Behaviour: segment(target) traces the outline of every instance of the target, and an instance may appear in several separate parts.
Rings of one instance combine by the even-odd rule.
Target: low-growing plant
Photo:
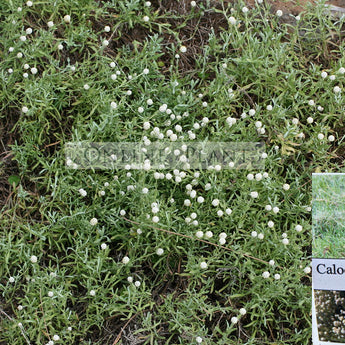
[[[311,173],[318,171],[336,171],[342,168],[344,58],[342,41],[331,41],[343,33],[342,23],[321,14],[322,3],[312,8],[292,25],[282,22],[282,14],[271,11],[269,5],[257,0],[252,7],[241,2],[203,1],[73,1],[39,2],[14,0],[0,4],[0,79],[0,118],[9,134],[0,142],[5,151],[0,190],[6,189],[6,198],[1,202],[0,269],[0,314],[2,329],[0,341],[6,344],[248,344],[310,344],[311,339],[311,223]],[[64,152],[67,142],[141,142],[148,148],[156,142],[263,142],[262,169],[238,169],[234,166],[209,165],[207,169],[153,169],[147,164],[144,169],[79,169]],[[316,22],[320,29],[312,38],[308,31]]]

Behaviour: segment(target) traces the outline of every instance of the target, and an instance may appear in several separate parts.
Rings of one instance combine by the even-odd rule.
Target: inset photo
[[[315,306],[314,310],[316,315],[316,323],[319,342],[318,344],[345,344],[345,291],[327,290],[314,290],[314,300]]]
[[[313,252],[313,257],[326,258],[345,258],[345,173],[321,173],[319,174],[312,174],[312,220],[313,242],[312,248]]]

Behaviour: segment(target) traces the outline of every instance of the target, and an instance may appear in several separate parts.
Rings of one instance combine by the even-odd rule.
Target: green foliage
[[[344,256],[345,251],[343,240],[345,232],[345,175],[341,174],[315,174],[313,177],[313,232],[314,236],[313,245],[313,255],[316,257],[336,257],[340,258]]]
[[[133,343],[152,344],[195,344],[199,336],[205,345],[310,344],[311,278],[309,274],[311,234],[311,174],[316,171],[337,171],[344,168],[337,155],[343,144],[344,96],[333,91],[335,86],[343,87],[344,75],[339,68],[345,66],[343,41],[330,43],[334,32],[339,34],[343,19],[336,23],[320,12],[320,6],[312,8],[296,26],[285,24],[264,5],[257,4],[246,13],[242,12],[243,2],[233,4],[234,11],[223,2],[201,1],[194,8],[187,1],[177,1],[169,9],[153,1],[150,7],[142,1],[54,1],[33,1],[33,6],[12,0],[0,3],[0,119],[14,138],[3,143],[17,167],[4,180],[11,187],[1,207],[0,262],[0,343],[11,344],[95,344]],[[167,139],[169,130],[189,141],[264,142],[267,155],[263,169],[253,171],[230,169],[175,172],[168,170],[80,170],[67,167],[64,146],[69,141],[120,142],[160,141],[151,132],[156,126]],[[322,230],[330,220],[320,216],[318,231],[327,237]],[[332,236],[339,232],[338,223],[332,216]],[[330,187],[324,184],[317,197],[324,198]],[[321,212],[328,213],[331,207],[320,204]],[[8,173],[6,162],[1,164],[1,172]],[[144,122],[150,122],[150,129],[144,130]],[[316,248],[322,249],[324,244],[317,241]],[[235,16],[236,24],[231,24],[230,16]],[[340,251],[335,241],[333,252]],[[70,15],[70,24],[63,19]],[[165,103],[168,110],[159,110]],[[322,70],[330,76],[321,77]],[[229,118],[237,119],[231,126]],[[28,26],[34,31],[26,34]]]

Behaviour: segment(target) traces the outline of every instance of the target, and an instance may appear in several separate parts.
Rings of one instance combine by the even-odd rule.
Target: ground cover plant
[[[345,254],[345,245],[344,241],[345,225],[345,203],[344,199],[345,193],[345,174],[315,174],[312,178],[312,184],[313,202],[312,211],[313,215],[312,219],[313,225],[313,257],[343,258]]]
[[[193,1],[151,0],[102,1],[90,0],[23,1],[13,0],[0,2],[0,64],[1,148],[0,321],[0,344],[276,344],[311,344],[311,176],[312,172],[339,171],[343,170],[344,108],[343,88],[345,68],[342,18],[336,21],[324,14],[323,3],[313,6],[288,23],[282,21],[282,10],[273,11],[265,1],[257,1],[252,7],[241,1]],[[265,166],[262,170],[223,169],[217,166],[204,170],[125,170],[80,170],[65,165],[64,146],[68,141],[141,142],[170,141],[263,142]]]
[[[345,340],[344,317],[345,312],[344,307],[345,302],[344,295],[345,297],[344,291],[334,291],[318,290],[314,290],[315,297],[315,301],[317,316],[318,327],[319,337],[321,341],[331,341],[344,344]]]

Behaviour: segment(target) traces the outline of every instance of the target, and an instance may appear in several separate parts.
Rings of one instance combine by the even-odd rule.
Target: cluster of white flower
[[[271,275],[270,272],[266,271],[265,270],[262,274],[262,276],[264,279],[268,279],[270,276]],[[274,278],[275,280],[279,280],[281,278],[280,274],[276,273],[275,275],[274,273]]]
[[[237,316],[233,316],[231,319],[231,323],[234,325],[238,323],[241,318],[242,317],[247,314],[247,310],[244,308],[240,308],[239,313]]]
[[[224,245],[226,242],[227,234],[224,232],[223,232],[219,234],[219,243],[220,245]]]
[[[85,197],[87,194],[87,193],[82,187],[80,190],[79,188],[79,192],[81,196]]]
[[[134,283],[135,288],[136,287],[140,287],[141,286],[141,282],[138,280],[137,279]],[[129,283],[133,283],[134,280],[132,276],[128,276],[127,279],[127,280]]]
[[[289,243],[289,239],[288,241],[287,235],[288,234],[284,233],[282,235],[282,242],[284,245],[288,245]]]

